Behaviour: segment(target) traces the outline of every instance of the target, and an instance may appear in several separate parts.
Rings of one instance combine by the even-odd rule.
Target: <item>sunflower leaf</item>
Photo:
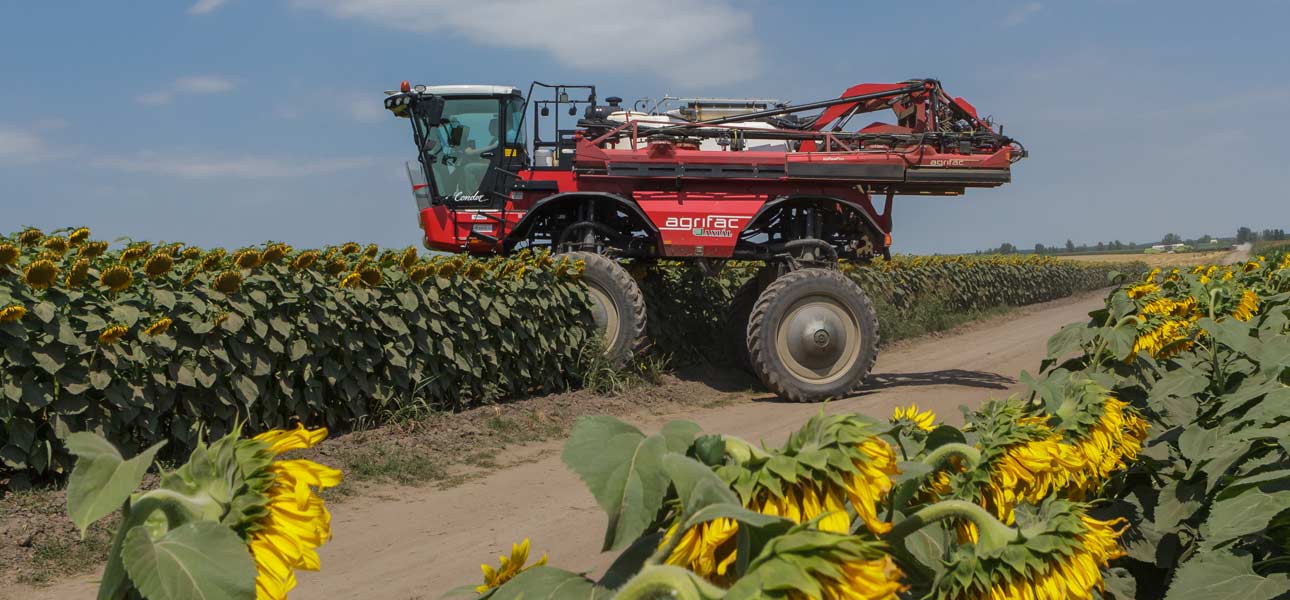
[[[1276,515],[1290,506],[1290,491],[1281,491],[1270,494],[1257,490],[1250,490],[1236,497],[1220,501],[1215,504],[1208,519],[1201,527],[1201,533],[1206,547],[1213,548],[1241,536],[1259,532],[1265,529]]]
[[[126,535],[121,550],[122,560],[133,584],[147,600],[193,599],[212,600],[253,600],[256,596],[256,569],[254,561],[240,537],[226,526],[210,521],[193,521],[167,532],[154,541],[145,527],[133,527]]]
[[[1266,578],[1254,573],[1251,556],[1238,556],[1227,551],[1199,552],[1181,565],[1176,572],[1165,599],[1170,600],[1269,600],[1282,594],[1290,587],[1290,579],[1284,574],[1275,574]]]
[[[67,449],[78,457],[69,480],[66,494],[69,517],[84,535],[89,525],[117,510],[138,487],[153,461],[155,455],[166,442],[159,442],[133,458],[126,460],[112,444],[95,433],[79,432],[69,435],[66,441]]]
[[[641,535],[657,515],[668,489],[668,477],[662,467],[662,459],[667,453],[667,442],[662,435],[646,436],[634,427],[612,417],[594,416],[581,418],[575,425],[562,453],[562,459],[585,483],[609,518],[602,550],[610,550],[622,548]]]
[[[606,599],[612,596],[612,592],[596,586],[582,575],[552,567],[540,566],[525,570],[487,596],[491,600],[583,600]]]

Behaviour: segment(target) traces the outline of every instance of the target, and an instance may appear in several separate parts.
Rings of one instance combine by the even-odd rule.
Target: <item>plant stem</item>
[[[943,500],[922,509],[895,525],[890,532],[881,537],[888,542],[898,541],[932,523],[951,518],[962,519],[972,522],[977,528],[979,535],[978,547],[983,553],[1000,549],[1007,545],[1008,541],[1017,537],[1019,532],[1013,528],[1006,526],[983,508],[975,504],[961,500]]]
[[[981,461],[981,454],[979,449],[964,443],[947,443],[930,452],[922,459],[922,463],[931,467],[935,468],[952,456],[958,456],[966,462],[964,466],[970,469],[976,467]]]

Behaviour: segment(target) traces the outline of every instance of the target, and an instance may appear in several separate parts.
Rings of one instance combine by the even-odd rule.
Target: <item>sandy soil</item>
[[[375,486],[334,506],[333,541],[322,549],[323,572],[299,574],[300,583],[292,598],[437,598],[450,588],[478,582],[480,562],[492,562],[514,542],[530,536],[535,553],[548,553],[552,565],[600,573],[614,556],[597,552],[606,520],[579,480],[565,469],[559,458],[559,441],[516,445],[503,452],[495,470],[455,486],[423,487]],[[823,404],[788,404],[726,376],[703,375],[700,380],[672,380],[650,395],[676,393],[685,404],[651,405],[627,419],[650,431],[673,418],[689,418],[705,429],[777,445],[811,413],[852,411],[886,417],[895,406],[912,403],[931,408],[949,422],[961,422],[960,407],[1020,390],[1016,377],[1024,369],[1034,370],[1044,355],[1046,339],[1062,325],[1082,320],[1103,301],[1101,292],[1027,308],[947,334],[910,341],[885,349],[868,384],[852,397]],[[43,589],[9,588],[9,597],[36,600],[93,598],[95,575],[83,575]]]

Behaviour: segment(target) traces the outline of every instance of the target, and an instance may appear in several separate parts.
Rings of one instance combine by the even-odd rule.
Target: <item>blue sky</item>
[[[119,236],[233,246],[273,239],[308,247],[351,240],[400,246],[418,242],[414,207],[401,166],[413,154],[407,125],[384,114],[381,93],[405,79],[423,83],[595,83],[603,96],[641,97],[671,94],[772,97],[801,102],[833,97],[853,83],[931,76],[997,119],[1033,153],[1014,170],[1014,184],[955,198],[897,198],[894,239],[899,252],[961,252],[995,245],[1156,239],[1165,233],[1231,235],[1240,224],[1257,228],[1290,226],[1285,176],[1290,127],[1290,53],[1284,35],[1290,3],[1091,0],[1076,2],[797,2],[690,0],[659,2],[440,0],[173,0],[162,2],[38,2],[0,1],[0,68],[6,93],[0,95],[0,230],[88,224],[105,240]]]

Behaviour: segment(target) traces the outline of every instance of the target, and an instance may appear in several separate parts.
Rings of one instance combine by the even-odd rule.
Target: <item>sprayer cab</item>
[[[525,103],[521,90],[508,86],[478,85],[406,86],[399,92],[390,94],[385,100],[385,107],[396,116],[411,119],[417,149],[423,195],[428,195],[429,204],[450,203],[459,207],[500,208],[506,197],[501,188],[504,182],[502,172],[504,158],[523,164],[526,144],[521,123]]]

